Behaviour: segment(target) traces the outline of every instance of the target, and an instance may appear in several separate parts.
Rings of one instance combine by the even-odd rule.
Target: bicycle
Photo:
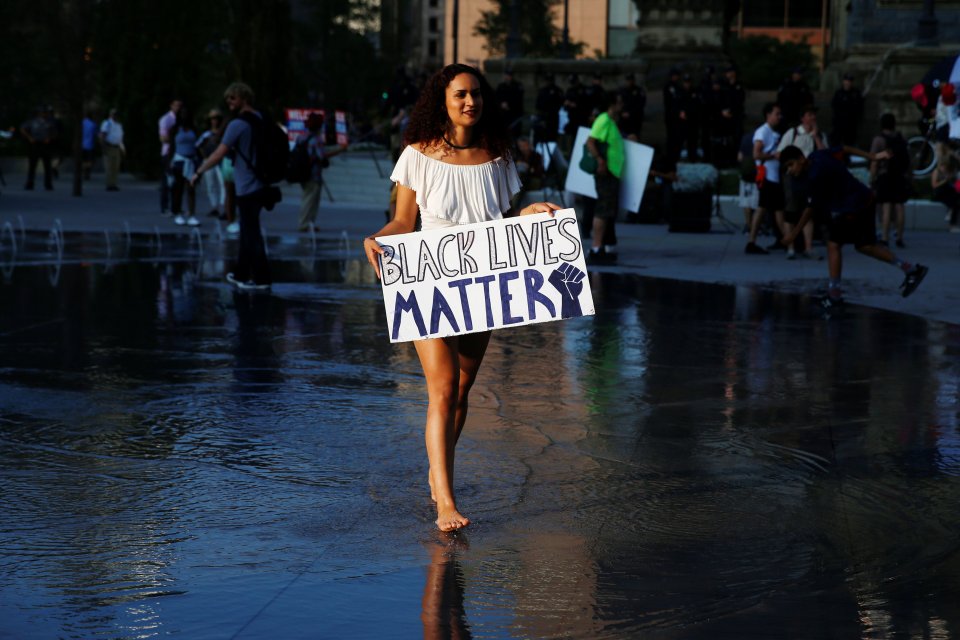
[[[933,119],[929,118],[921,118],[918,122],[918,128],[922,134],[913,136],[907,139],[907,145],[912,173],[916,178],[928,175],[932,172],[937,163],[936,145],[935,141],[936,129]]]

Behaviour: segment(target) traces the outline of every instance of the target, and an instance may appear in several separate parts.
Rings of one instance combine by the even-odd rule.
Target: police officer
[[[864,100],[860,90],[853,85],[854,79],[853,74],[847,73],[843,76],[842,85],[835,93],[831,102],[833,117],[833,129],[831,133],[831,143],[837,145],[856,146],[858,129],[862,120]]]
[[[680,81],[681,73],[678,68],[672,68],[669,73],[668,79],[663,89],[663,102],[665,125],[667,136],[667,152],[671,160],[674,161],[679,158],[681,150],[684,144],[681,115],[681,86]]]
[[[513,134],[518,134],[520,127],[519,119],[523,116],[524,111],[523,104],[524,89],[522,84],[514,78],[513,69],[506,67],[503,81],[496,87],[496,100],[504,121]]]
[[[686,157],[692,161],[698,157],[698,148],[700,128],[702,123],[702,115],[703,107],[699,89],[694,84],[692,78],[689,74],[683,74],[679,100],[679,115],[681,126],[681,144],[686,146]]]
[[[814,103],[814,98],[810,88],[803,77],[803,67],[797,66],[792,69],[791,74],[781,85],[778,92],[777,101],[781,108],[783,115],[782,125],[785,130],[799,124],[803,110],[806,106]]]
[[[547,73],[542,78],[544,83],[538,92],[535,105],[537,116],[542,124],[536,135],[537,141],[556,141],[559,127],[559,111],[564,102],[564,93],[555,82],[554,74]]]
[[[639,141],[643,122],[647,98],[645,90],[636,84],[634,73],[627,73],[625,77],[625,84],[620,90],[623,106],[620,118],[620,127],[624,136],[634,141]]]
[[[587,114],[588,121],[596,114],[606,110],[606,91],[602,84],[602,75],[599,73],[593,73],[591,84],[584,89],[586,98],[584,108]]]

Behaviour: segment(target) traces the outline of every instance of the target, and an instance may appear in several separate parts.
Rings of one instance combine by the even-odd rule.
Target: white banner
[[[654,154],[653,148],[625,139],[624,144],[625,161],[620,180],[620,208],[638,213],[646,185]],[[583,148],[589,136],[590,128],[579,127],[573,149],[564,189],[571,192],[597,199],[594,176],[581,170],[579,164],[583,154]]]
[[[595,314],[576,217],[572,208],[550,214],[538,214],[416,233],[376,237],[386,253],[380,257],[381,281],[391,343],[443,337]]]

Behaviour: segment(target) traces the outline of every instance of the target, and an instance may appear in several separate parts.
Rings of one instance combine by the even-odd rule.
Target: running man
[[[829,309],[842,303],[841,277],[842,273],[842,246],[852,243],[859,252],[897,267],[904,272],[905,278],[901,286],[903,298],[909,296],[920,284],[929,270],[926,266],[910,263],[899,258],[886,247],[877,242],[875,223],[875,199],[873,193],[850,173],[844,164],[836,158],[837,148],[818,150],[805,157],[802,150],[794,146],[788,146],[780,153],[780,161],[785,172],[795,179],[806,179],[807,185],[808,201],[798,223],[781,241],[787,246],[791,246],[803,228],[816,212],[824,217],[827,245],[829,277],[828,292],[821,300],[822,307]],[[870,154],[845,146],[842,151],[874,160],[886,159],[885,152]]]

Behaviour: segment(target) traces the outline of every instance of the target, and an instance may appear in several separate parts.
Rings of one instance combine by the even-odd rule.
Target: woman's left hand
[[[550,213],[552,217],[554,211],[559,210],[560,206],[550,202],[538,202],[529,205],[520,211],[520,215],[527,215],[539,213]]]

